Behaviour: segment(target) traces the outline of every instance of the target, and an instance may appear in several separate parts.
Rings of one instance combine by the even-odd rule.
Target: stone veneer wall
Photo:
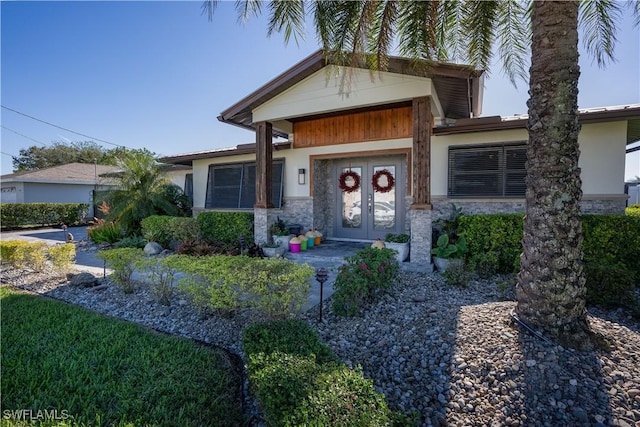
[[[451,211],[451,203],[455,204],[456,207],[461,208],[464,214],[484,214],[507,213],[525,213],[525,202],[523,199],[519,200],[510,199],[502,201],[479,201],[477,200],[469,201],[462,199],[434,198],[432,201],[434,221],[448,217]],[[582,212],[588,214],[623,214],[625,206],[625,199],[605,199],[583,200],[581,203]]]
[[[279,218],[287,224],[296,224],[301,226],[301,231],[306,231],[313,227],[313,198],[288,198],[284,197],[284,204],[282,209],[273,209],[269,210],[269,224],[274,223]]]

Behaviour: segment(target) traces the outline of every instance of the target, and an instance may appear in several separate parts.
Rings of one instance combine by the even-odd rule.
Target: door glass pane
[[[397,183],[395,181],[393,188],[386,192],[381,192],[375,191],[373,201],[374,225],[374,230],[386,230],[395,228],[396,210],[395,190]],[[387,169],[395,180],[396,174],[395,166],[378,166],[374,168],[374,174],[379,171]],[[377,180],[377,184],[379,187],[386,188],[390,184],[384,173]]]
[[[341,193],[342,200],[341,205],[342,226],[346,228],[360,228],[362,225],[362,178],[361,180],[361,186],[356,191],[350,192],[346,192],[338,189]],[[350,170],[362,177],[362,167],[353,167],[351,168],[342,168],[341,173],[346,172]],[[352,186],[354,183],[350,177],[346,182],[347,186]]]

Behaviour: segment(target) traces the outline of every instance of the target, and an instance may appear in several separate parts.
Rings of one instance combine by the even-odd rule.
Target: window
[[[526,188],[525,181],[526,144],[523,142],[499,145],[481,146],[449,147],[448,197],[474,197],[478,198],[501,197],[524,197]]]
[[[256,162],[250,163],[239,163],[209,166],[208,178],[205,208],[252,209],[255,203],[256,169]],[[284,165],[284,160],[274,160],[272,174],[272,196],[274,207],[281,208]]]
[[[191,202],[193,205],[193,175],[194,174],[190,173],[185,175],[184,192]]]

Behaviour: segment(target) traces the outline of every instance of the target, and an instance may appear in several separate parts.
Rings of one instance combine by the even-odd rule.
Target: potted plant
[[[451,243],[448,234],[442,234],[438,239],[436,246],[431,251],[432,255],[434,255],[434,262],[439,272],[445,272],[448,266],[449,259],[456,258],[462,258],[468,250],[466,244],[466,239],[461,236],[457,238],[455,244]]]
[[[272,237],[272,239],[279,243],[281,247],[286,248],[288,244],[290,239],[290,235],[289,230],[284,221],[277,217],[277,221],[273,223],[269,229],[270,234]]]
[[[410,236],[405,233],[394,234],[390,233],[385,236],[385,244],[387,248],[397,251],[397,258],[398,262],[402,262],[406,260],[409,254],[409,244]]]
[[[285,247],[281,245],[281,243],[271,238],[269,241],[261,245],[262,250],[267,257],[282,257],[285,251]]]

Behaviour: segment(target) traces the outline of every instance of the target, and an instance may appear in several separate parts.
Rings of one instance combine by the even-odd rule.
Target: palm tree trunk
[[[564,345],[580,349],[590,349],[591,343],[585,305],[586,288],[583,270],[581,213],[579,204],[582,194],[580,177],[578,135],[580,128],[578,121],[577,104],[579,69],[578,60],[577,1],[534,1],[533,5],[532,24],[532,48],[528,129],[526,213],[520,271],[517,288],[517,313],[521,319]]]

